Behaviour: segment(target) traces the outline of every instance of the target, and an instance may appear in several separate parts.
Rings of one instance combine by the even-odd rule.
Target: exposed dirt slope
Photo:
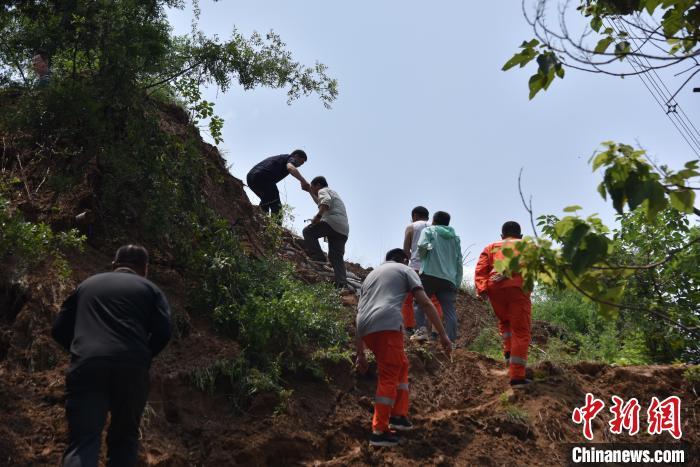
[[[191,334],[173,343],[154,366],[151,396],[143,425],[142,464],[151,466],[228,465],[564,465],[563,442],[581,442],[581,429],[570,421],[571,409],[582,404],[587,391],[609,402],[610,396],[637,397],[643,405],[653,396],[679,395],[683,401],[683,439],[693,447],[695,459],[699,445],[697,412],[700,406],[694,391],[682,377],[682,369],[673,366],[617,367],[585,363],[573,367],[542,364],[534,369],[538,382],[528,389],[514,393],[508,388],[506,373],[501,363],[461,348],[455,352],[451,361],[430,345],[423,347],[408,343],[411,364],[412,412],[417,429],[398,448],[371,449],[367,444],[375,380],[373,375],[356,377],[349,362],[329,363],[326,383],[304,374],[290,375],[289,382],[294,392],[286,402],[271,394],[260,394],[243,414],[235,409],[230,399],[230,382],[219,378],[212,395],[194,388],[191,382],[192,371],[210,364],[214,360],[236,356],[237,344],[215,336],[205,323],[194,322]],[[32,371],[6,361],[0,367],[0,458],[9,465],[56,465],[66,434],[62,405],[63,363],[56,368]],[[488,319],[485,310],[466,297],[460,297],[461,333],[465,335]],[[595,423],[596,441],[612,441],[603,424],[610,416],[601,414]],[[617,440],[642,441],[672,441],[668,435],[652,438],[639,435],[633,438],[621,436]]]

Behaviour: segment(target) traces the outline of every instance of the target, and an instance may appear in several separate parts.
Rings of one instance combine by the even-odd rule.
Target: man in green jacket
[[[443,317],[447,334],[452,342],[456,342],[457,332],[456,298],[463,274],[463,260],[460,241],[453,228],[449,226],[451,216],[446,212],[438,211],[433,214],[432,225],[422,230],[417,246],[422,263],[420,273],[424,289],[428,296],[436,295],[443,311]],[[416,323],[419,328],[411,340],[423,341],[428,339],[425,315],[420,309],[416,311]]]

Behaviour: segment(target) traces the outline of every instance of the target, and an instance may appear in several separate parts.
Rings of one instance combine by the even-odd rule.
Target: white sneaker
[[[429,336],[426,327],[420,327],[410,338],[410,340],[413,341],[424,342],[429,340]]]

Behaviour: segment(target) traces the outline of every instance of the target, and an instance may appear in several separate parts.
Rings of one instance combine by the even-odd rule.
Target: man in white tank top
[[[404,252],[409,259],[409,266],[417,272],[421,269],[421,260],[418,251],[417,244],[423,229],[430,225],[428,209],[422,206],[417,206],[411,211],[412,223],[408,225],[405,231],[404,244],[403,246]],[[402,307],[402,312],[404,319],[404,325],[409,335],[412,334],[416,324],[414,306],[413,293],[408,293]],[[435,298],[431,297],[441,319],[442,317],[442,310],[438,302]],[[430,324],[426,322],[426,327]]]

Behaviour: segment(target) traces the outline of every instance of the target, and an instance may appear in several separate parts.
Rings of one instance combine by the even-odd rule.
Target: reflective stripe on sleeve
[[[409,383],[401,383],[397,386],[398,390],[410,391],[409,390]]]

